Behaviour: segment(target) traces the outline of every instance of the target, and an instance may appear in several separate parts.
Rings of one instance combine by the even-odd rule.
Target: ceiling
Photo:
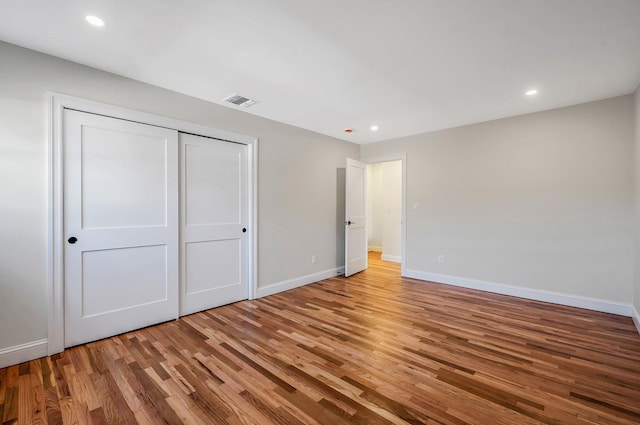
[[[5,41],[220,104],[233,92],[260,101],[248,109],[234,107],[246,112],[357,143],[366,143],[591,101],[633,92],[640,82],[640,0],[181,0],[0,0],[0,39]],[[103,28],[91,27],[84,18],[91,13],[107,22]],[[531,87],[540,90],[536,97],[523,94]],[[344,128],[354,128],[353,134],[344,133]],[[369,130],[373,124],[380,126],[377,132]]]

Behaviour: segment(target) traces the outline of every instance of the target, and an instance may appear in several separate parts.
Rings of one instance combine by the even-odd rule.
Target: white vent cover
[[[241,106],[246,108],[258,103],[258,101],[241,96],[236,94],[233,94],[222,100],[231,103],[237,106]]]

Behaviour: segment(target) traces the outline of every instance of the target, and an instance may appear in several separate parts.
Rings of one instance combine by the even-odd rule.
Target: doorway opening
[[[368,258],[388,263],[400,263],[400,274],[404,275],[406,264],[406,153],[396,154],[362,159],[366,165],[366,213]]]
[[[379,253],[381,260],[390,262],[401,263],[402,255],[401,251],[402,219],[402,164],[400,160],[391,161],[368,164],[367,169],[367,232],[368,252],[373,253]],[[374,256],[377,254],[369,254]]]

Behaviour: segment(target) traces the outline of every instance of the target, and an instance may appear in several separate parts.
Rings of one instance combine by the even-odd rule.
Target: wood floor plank
[[[5,398],[3,406],[3,412],[2,423],[13,421],[17,422],[19,410],[18,405],[19,389],[17,386],[13,386],[6,389]]]
[[[629,318],[409,279],[400,277],[398,264],[381,261],[379,254],[370,254],[369,269],[349,278],[337,277],[257,300],[237,303],[185,317],[181,319],[74,348],[64,353],[0,370],[0,424],[78,425],[126,424],[253,424],[257,425],[374,424],[503,424],[507,425],[640,424],[640,336]]]
[[[31,421],[31,425],[42,425],[47,423],[47,415],[44,396],[45,397],[43,385],[39,384],[31,387],[31,393],[27,396],[31,398],[33,404],[32,406],[33,412]]]
[[[24,373],[19,377],[19,388],[18,395],[19,399],[18,408],[18,425],[32,425],[34,421],[33,412],[34,414],[34,400],[31,391],[32,387],[31,382],[32,381],[31,376],[30,367],[23,369]],[[29,364],[29,362],[25,362],[23,364]]]
[[[7,374],[8,370],[9,369],[5,368],[4,369],[0,369],[0,406],[2,406],[4,402],[5,395],[7,386]],[[1,420],[1,416],[0,414],[0,418]]]
[[[50,425],[62,425],[63,423],[62,412],[60,406],[60,402],[55,389],[51,387],[49,388],[45,388],[43,397],[45,405],[47,424]]]

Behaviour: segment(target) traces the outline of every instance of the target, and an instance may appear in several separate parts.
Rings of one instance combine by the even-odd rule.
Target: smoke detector
[[[252,106],[259,102],[256,100],[250,99],[240,95],[234,94],[233,94],[222,100],[231,103],[237,106],[241,106],[245,108]]]

